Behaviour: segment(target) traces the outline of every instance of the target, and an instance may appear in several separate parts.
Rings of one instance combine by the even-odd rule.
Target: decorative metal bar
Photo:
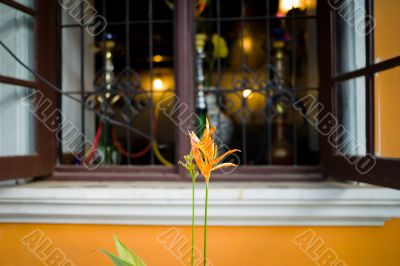
[[[299,145],[301,126],[297,126],[296,115],[292,107],[297,95],[312,89],[298,83],[296,74],[297,56],[296,24],[304,20],[315,20],[317,16],[311,16],[291,13],[283,17],[274,15],[274,3],[266,0],[264,15],[251,16],[250,2],[240,0],[240,16],[223,17],[226,6],[224,0],[214,0],[208,7],[202,16],[191,14],[190,19],[197,27],[205,24],[213,30],[208,38],[208,44],[191,55],[185,56],[190,59],[179,63],[180,68],[186,65],[197,67],[194,76],[191,70],[184,71],[192,82],[180,76],[181,69],[176,68],[176,85],[183,101],[194,102],[197,108],[201,107],[207,110],[209,118],[213,116],[219,129],[215,134],[219,136],[229,133],[236,145],[241,145],[242,164],[265,164],[269,165],[282,164],[275,156],[282,150],[281,144],[286,141],[290,142],[285,148],[293,158],[283,163],[289,165],[298,165]],[[98,64],[94,91],[85,91],[85,52],[84,27],[80,25],[64,24],[60,28],[80,27],[80,64],[81,70],[80,91],[63,91],[63,95],[75,95],[84,101],[80,109],[82,134],[85,134],[88,121],[84,121],[86,104],[93,104],[95,110],[111,119],[105,119],[100,116],[96,121],[97,126],[102,124],[104,131],[100,139],[105,151],[105,162],[130,165],[144,162],[151,165],[157,164],[160,160],[153,146],[157,142],[155,131],[159,122],[155,116],[155,107],[160,91],[154,88],[153,79],[158,76],[158,64],[153,62],[157,49],[157,29],[154,24],[172,23],[171,19],[160,18],[152,0],[143,3],[148,9],[146,19],[135,20],[131,10],[134,3],[126,0],[122,13],[126,16],[123,21],[109,21],[107,30],[113,31],[118,27],[118,39],[111,48],[106,42],[112,39],[106,30],[98,41],[102,54],[102,64]],[[250,36],[248,29],[251,22],[263,29],[265,24],[265,42],[262,36],[263,45],[249,50],[263,49],[260,54],[266,59],[253,68],[246,42]],[[145,132],[149,142],[147,147],[138,152],[131,151],[142,145],[128,127],[124,128],[117,122],[137,128],[141,126],[133,125],[136,118],[145,113],[150,113],[148,122],[149,132]],[[225,66],[227,61],[216,55],[211,64],[212,46],[219,52],[223,45],[228,46],[222,36],[228,36],[231,46],[237,48],[234,58],[239,60],[240,64]],[[289,42],[277,48],[275,32],[276,28],[285,28],[289,21],[291,24],[288,33],[292,36]],[[137,50],[132,50],[132,45],[141,48],[140,44],[146,45],[145,59],[136,66],[136,58],[131,56]],[[140,38],[140,34],[131,33],[135,25],[140,29],[145,29],[146,34],[139,44],[130,40]],[[174,31],[190,27],[176,24],[186,20],[174,17]],[[287,65],[292,70],[285,73],[283,67],[282,52],[289,61]],[[258,97],[262,103],[258,109],[252,103],[251,96]],[[102,15],[106,17],[107,10],[106,1],[101,0]],[[228,26],[237,29],[237,36],[229,37]],[[143,87],[140,70],[147,70],[149,81],[143,78]],[[175,1],[175,10],[180,10],[182,4],[188,5],[182,1]],[[163,93],[175,93],[174,89],[168,88]],[[118,59],[110,55],[111,51],[120,55]],[[231,84],[226,80],[227,74],[232,75]],[[179,150],[186,145],[183,141],[179,141]],[[115,160],[113,149],[118,151],[118,160]],[[184,47],[176,43],[179,38],[175,37],[175,47]],[[225,140],[221,137],[222,143],[230,145]],[[177,156],[181,156],[181,151],[177,151]],[[194,82],[198,85],[192,90]],[[180,35],[181,31],[173,34]],[[233,131],[234,124],[237,132]]]
[[[154,50],[153,43],[153,21],[152,23],[153,17],[153,0],[149,0],[149,22],[148,26],[149,34],[149,69],[150,95],[150,109],[152,114],[154,111],[154,109],[153,84],[154,73],[153,72],[153,48]],[[153,143],[155,139],[154,131],[153,129],[155,125],[154,124],[154,116],[150,114],[150,126],[151,142]],[[150,152],[150,164],[153,165],[155,164],[154,151],[151,147]]]
[[[126,59],[125,57],[126,63],[126,69],[130,68],[130,22],[129,24],[130,18],[130,2],[129,0],[125,0],[126,6],[125,5],[126,10],[125,14],[126,18],[125,22],[126,36],[126,44],[125,42],[126,48]],[[131,135],[129,130],[126,130],[126,149],[129,155],[131,152]],[[127,164],[130,165],[131,163],[131,156],[127,156]],[[130,77],[128,76],[129,78],[127,82],[128,87],[124,90],[128,90],[130,86]],[[131,103],[130,99],[129,98],[129,103]]]
[[[84,79],[85,75],[85,68],[84,64],[85,62],[84,60],[85,56],[84,52],[85,46],[84,32],[84,28],[82,26],[80,29],[80,88],[81,96],[80,94],[81,104],[81,128],[82,132],[81,141],[83,144],[85,141],[85,137],[86,133],[85,126],[85,110],[84,99],[85,83]],[[82,20],[82,24],[85,24],[84,9],[84,2],[82,1],[80,5],[80,13]],[[86,151],[85,152],[85,148],[82,144],[82,155],[84,155]]]
[[[296,48],[297,50],[296,26],[294,18],[296,16],[292,13],[290,17],[291,24],[292,46],[292,75],[291,79],[292,95],[294,97],[296,97],[296,82],[297,66],[296,68],[297,62],[297,53]],[[297,149],[297,133],[296,114],[293,108],[291,108],[292,110],[292,122],[293,154],[293,164],[297,166],[297,156],[298,158]]]

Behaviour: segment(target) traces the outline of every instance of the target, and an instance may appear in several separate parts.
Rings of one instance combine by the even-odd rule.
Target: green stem
[[[191,259],[191,265],[194,266],[194,244],[194,235],[195,217],[195,184],[196,176],[192,175],[192,242]]]
[[[206,182],[206,188],[205,205],[205,209],[204,226],[204,256],[203,257],[204,261],[204,266],[206,266],[207,256],[207,229],[208,213],[207,215],[208,207],[208,182]]]

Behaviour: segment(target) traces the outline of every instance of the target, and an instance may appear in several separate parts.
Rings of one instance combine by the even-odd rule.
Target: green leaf
[[[113,254],[105,250],[99,250],[102,252],[110,258],[113,262],[115,266],[133,266],[133,264],[127,262],[119,258]]]
[[[139,256],[138,256],[127,247],[114,235],[115,245],[116,248],[120,259],[129,263],[133,265],[134,266],[146,266],[146,264],[141,260]]]

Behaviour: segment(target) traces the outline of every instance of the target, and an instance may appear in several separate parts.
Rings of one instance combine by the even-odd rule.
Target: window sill
[[[79,182],[42,181],[25,184],[0,187],[0,223],[111,224],[146,225],[191,225],[191,184],[186,182]],[[246,183],[222,182],[210,184],[209,213],[209,224],[231,226],[298,226],[305,225],[328,226],[382,226],[386,220],[400,216],[400,191],[366,185],[359,186],[333,182],[283,183],[250,182]],[[204,193],[204,183],[198,183],[196,193],[197,223],[202,224]]]

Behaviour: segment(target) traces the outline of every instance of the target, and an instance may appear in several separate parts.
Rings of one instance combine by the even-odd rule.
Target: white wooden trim
[[[53,182],[47,181],[0,187],[0,223],[110,224],[149,225],[191,225],[191,183],[157,182]],[[331,182],[313,183],[219,183],[215,182],[210,184],[209,225],[244,226],[294,226],[307,225],[336,226],[381,226],[388,219],[400,217],[400,191],[372,186],[357,186]],[[197,224],[202,224],[204,185],[198,183],[196,192]]]

